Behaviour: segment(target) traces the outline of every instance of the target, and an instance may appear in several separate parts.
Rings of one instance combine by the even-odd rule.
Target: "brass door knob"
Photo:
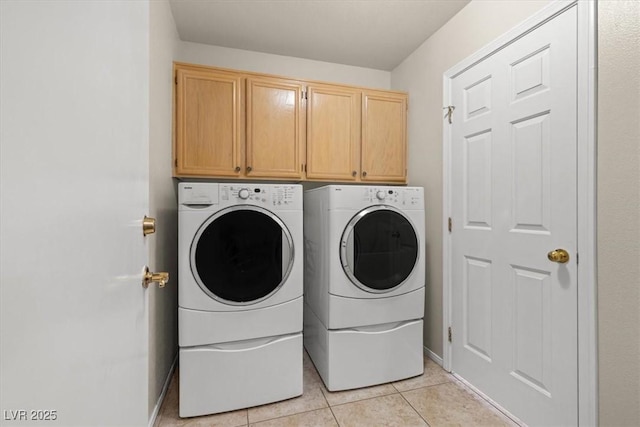
[[[169,272],[162,272],[154,273],[150,272],[146,265],[143,273],[142,286],[146,289],[152,283],[157,283],[159,288],[164,288],[166,284],[169,280]]]
[[[560,263],[566,263],[568,262],[570,258],[569,254],[566,250],[562,249],[555,249],[557,250],[550,251],[547,256],[550,261]]]
[[[144,236],[155,233],[156,229],[156,219],[154,218],[149,217],[145,216],[143,219],[143,234]]]

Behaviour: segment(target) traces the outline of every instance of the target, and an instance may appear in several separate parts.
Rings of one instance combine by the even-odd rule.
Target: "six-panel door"
[[[577,334],[577,94],[576,11],[573,7],[456,76],[452,80],[452,99],[456,108],[452,126],[451,207],[453,222],[451,264],[452,286],[452,370],[528,425],[578,425]],[[569,261],[564,263],[548,258],[548,253],[559,248],[569,251]]]

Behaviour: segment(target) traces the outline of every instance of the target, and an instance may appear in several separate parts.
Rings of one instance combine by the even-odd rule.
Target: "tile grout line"
[[[319,387],[322,395],[325,400],[334,420],[335,420],[337,426],[340,427],[340,424],[334,412],[332,407],[329,403],[324,391],[326,387],[322,379],[321,380],[321,386]],[[328,390],[327,388],[327,392],[329,392]],[[314,368],[315,370],[315,365]],[[317,368],[316,371],[317,373]]]
[[[329,404],[329,407],[334,407],[346,405],[352,403],[360,402],[376,398],[381,397],[389,396],[394,394],[398,394],[401,392],[396,390],[395,392],[386,393],[378,395],[370,396],[366,397],[358,398],[354,400],[341,403],[333,404],[334,405]],[[325,398],[326,400],[326,396],[325,394]],[[358,389],[353,389],[356,390]]]
[[[327,406],[327,407],[313,409],[300,412],[292,413],[292,414],[277,416],[279,417],[270,418],[254,422],[253,425],[259,424],[260,423],[273,421],[275,420],[287,418],[299,415],[323,410],[324,409],[329,409],[331,408]],[[247,424],[248,426],[252,424]]]
[[[399,393],[402,398],[417,414],[427,425],[429,427],[430,427],[430,425],[428,421],[422,415],[406,398],[401,391]]]
[[[453,383],[455,381],[448,380],[444,380],[446,381],[441,382],[413,388],[409,388],[405,390],[398,390],[399,393],[407,392],[417,390],[424,388],[428,388],[445,384],[449,383]]]

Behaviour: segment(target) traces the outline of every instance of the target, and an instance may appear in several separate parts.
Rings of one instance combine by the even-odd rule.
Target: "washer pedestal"
[[[251,340],[185,348],[180,348],[180,417],[189,417],[235,410],[291,398],[301,395],[303,391],[302,372],[302,333]]]

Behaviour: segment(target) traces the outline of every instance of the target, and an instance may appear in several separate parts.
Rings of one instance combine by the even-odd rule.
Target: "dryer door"
[[[191,245],[190,256],[191,269],[195,279],[204,292],[212,298],[224,303],[234,305],[245,305],[257,303],[267,298],[276,292],[286,280],[293,266],[294,253],[292,236],[282,221],[272,213],[262,208],[254,206],[243,205],[229,207],[211,216],[198,230]]]
[[[341,245],[341,260],[345,273],[355,285],[368,292],[379,293],[389,292],[402,285],[415,269],[419,258],[419,246],[418,233],[408,218],[400,211],[390,206],[381,205],[370,207],[361,211],[353,217],[347,226],[342,236]]]

